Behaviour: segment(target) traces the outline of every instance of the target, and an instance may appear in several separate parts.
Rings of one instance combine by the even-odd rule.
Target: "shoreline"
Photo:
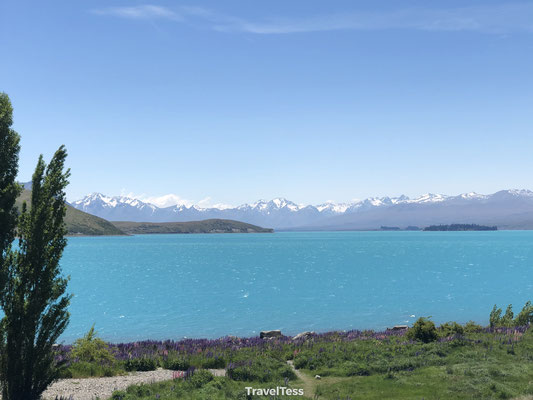
[[[285,342],[289,342],[300,335],[305,334],[311,334],[316,337],[323,337],[335,335],[341,336],[366,335],[389,335],[393,332],[397,332],[406,331],[413,324],[405,324],[400,323],[384,329],[343,329],[318,331],[300,330],[295,333],[291,331],[285,331],[277,329],[264,330],[253,336],[238,336],[229,334],[212,338],[206,337],[188,337],[160,339],[146,338],[137,340],[111,341],[106,340],[98,335],[106,344],[112,347],[131,346],[136,346],[140,344],[162,345],[167,344],[194,343],[211,344],[218,343],[229,340],[233,340],[243,342],[248,342],[257,340],[268,341],[274,338]],[[279,336],[273,337],[261,338],[261,332],[280,332]],[[70,343],[60,341],[57,346],[65,348],[70,348],[76,339]],[[480,324],[476,321],[469,320],[465,322],[457,321],[447,321],[450,322],[456,322],[463,325],[470,322],[488,328],[488,325]],[[77,337],[82,339],[83,336]]]
[[[369,233],[369,232],[392,233],[428,233],[426,232],[437,233],[441,232],[446,234],[453,233],[472,233],[507,232],[531,232],[533,229],[520,229],[515,229],[482,230],[462,231],[427,231],[421,230],[417,231],[411,230],[391,230],[369,229],[362,229],[354,230],[350,229],[326,230],[298,230],[282,229],[274,230],[271,232],[182,232],[168,232],[152,233],[122,234],[89,235],[81,234],[67,234],[66,237],[124,237],[137,236],[160,235],[199,235],[203,234],[216,235],[220,234],[224,235],[228,234],[233,235],[244,234],[248,235],[259,234],[292,233],[338,233],[361,232]]]

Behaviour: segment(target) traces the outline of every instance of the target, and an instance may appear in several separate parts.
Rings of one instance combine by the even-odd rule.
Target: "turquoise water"
[[[102,338],[115,342],[148,339],[178,339],[184,337],[252,336],[265,329],[280,329],[288,335],[307,330],[380,329],[397,324],[412,323],[418,316],[430,316],[438,323],[450,320],[486,322],[494,302],[504,306],[512,302],[518,309],[529,299],[533,299],[533,231],[499,231],[495,232],[331,232],[205,235],[149,235],[125,237],[71,237],[62,261],[63,272],[72,276],[68,288],[75,296],[71,305],[71,323],[62,338],[67,344],[84,334],[94,322]]]

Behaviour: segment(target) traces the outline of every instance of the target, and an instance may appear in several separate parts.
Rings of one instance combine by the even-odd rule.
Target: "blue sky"
[[[338,202],[378,195],[417,195],[427,192],[453,194],[474,191],[487,194],[503,188],[533,188],[533,2],[499,1],[317,1],[307,0],[233,1],[41,1],[7,0],[0,3],[0,90],[9,93],[15,108],[15,127],[22,136],[20,179],[28,181],[40,152],[48,158],[61,143],[67,146],[72,175],[67,197],[72,201],[94,190],[111,195],[130,192],[138,196],[157,196],[172,193],[189,202],[237,204],[281,196],[300,203]]]

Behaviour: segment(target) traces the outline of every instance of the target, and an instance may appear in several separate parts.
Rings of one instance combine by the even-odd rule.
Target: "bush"
[[[109,377],[118,375],[124,371],[116,366],[104,365],[95,363],[83,362],[74,362],[66,369],[61,373],[60,378],[76,378],[99,377]]]
[[[447,337],[452,336],[457,334],[462,335],[463,335],[465,330],[464,330],[463,326],[462,326],[456,322],[448,322],[444,324],[443,324],[438,328],[438,332],[440,337]]]
[[[206,359],[202,364],[202,368],[211,369],[221,369],[226,367],[227,363],[225,358],[223,357],[213,357]]]
[[[145,357],[140,358],[132,359],[126,361],[125,366],[126,371],[152,371],[157,369],[158,363],[156,359]]]
[[[167,358],[167,359],[163,361],[163,367],[167,369],[173,370],[184,371],[188,370],[190,367],[190,362],[187,360],[183,358]]]
[[[437,330],[434,323],[429,319],[424,317],[420,317],[415,323],[412,328],[409,329],[407,333],[407,337],[412,340],[417,340],[426,343],[438,340]]]
[[[72,359],[76,359],[82,362],[101,364],[113,364],[115,360],[106,343],[102,339],[98,338],[93,325],[86,335],[82,338],[76,340],[70,354]]]
[[[196,370],[188,380],[189,384],[195,388],[199,388],[203,386],[214,379],[213,375],[208,371],[206,370]]]
[[[123,400],[126,398],[127,394],[126,392],[122,391],[114,391],[112,395],[111,400]]]
[[[482,326],[477,324],[473,321],[469,321],[465,324],[464,329],[465,333],[476,333],[481,332],[483,328]]]

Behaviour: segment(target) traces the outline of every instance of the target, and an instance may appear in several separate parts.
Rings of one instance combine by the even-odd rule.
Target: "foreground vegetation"
[[[249,396],[245,387],[264,388],[287,387],[304,389],[305,396],[296,398],[328,399],[506,399],[533,394],[533,330],[529,329],[533,314],[533,308],[529,302],[515,318],[510,306],[504,316],[496,306],[491,315],[492,326],[482,327],[471,322],[463,325],[452,322],[436,327],[431,320],[422,317],[408,330],[330,332],[322,334],[311,334],[295,340],[284,336],[272,339],[226,337],[217,340],[191,339],[179,341],[150,341],[113,345],[105,343],[96,337],[93,331],[73,345],[60,348],[57,356],[69,366],[63,372],[65,377],[75,377],[123,374],[129,371],[153,370],[160,367],[180,371],[172,381],[149,385],[134,386],[125,391],[115,392],[113,399],[119,400],[161,399],[272,399],[295,398],[294,396]],[[214,377],[207,369],[225,370],[225,377]]]

